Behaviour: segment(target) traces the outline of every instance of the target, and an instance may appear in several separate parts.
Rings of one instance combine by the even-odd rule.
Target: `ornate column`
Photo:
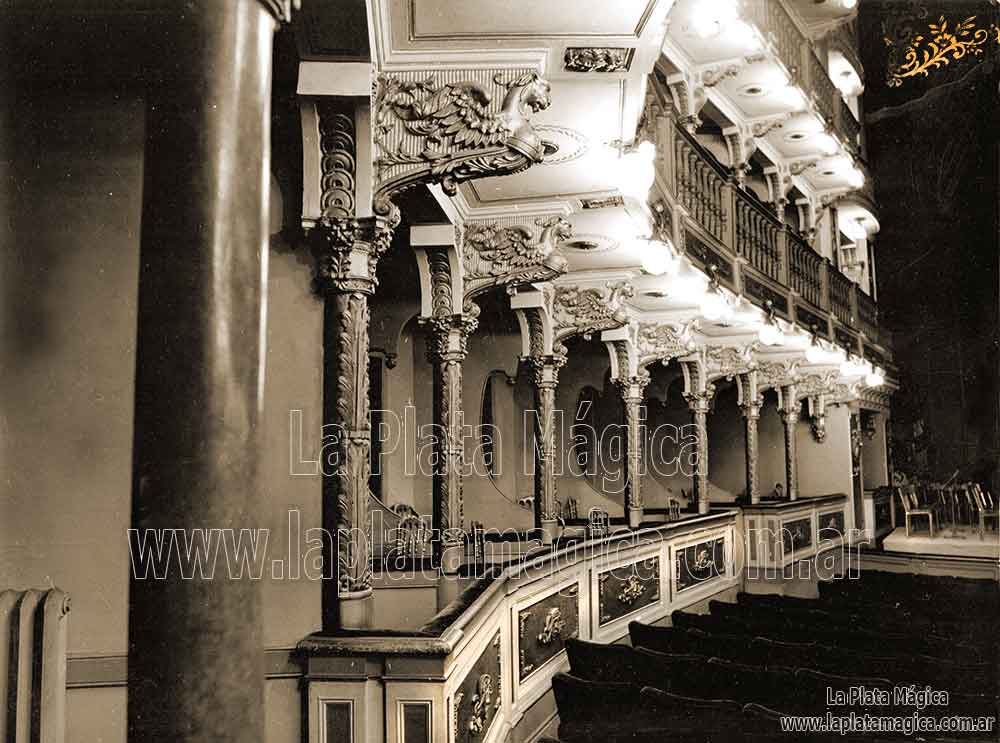
[[[704,390],[685,394],[686,399],[692,412],[692,422],[695,429],[696,443],[696,467],[692,480],[692,495],[696,502],[699,514],[708,514],[710,507],[708,469],[708,445],[707,416],[711,408],[711,402],[715,389],[713,385],[708,385]]]
[[[644,396],[644,391],[650,380],[649,374],[643,369],[640,374],[614,380],[621,393],[624,406],[627,429],[625,480],[625,500],[628,523],[631,528],[639,528],[643,517],[643,504],[641,494],[642,456],[642,423],[641,408]]]
[[[368,388],[369,318],[368,300],[376,286],[375,272],[378,259],[388,249],[397,217],[371,217],[363,219],[323,218],[316,223],[309,234],[316,262],[316,288],[324,301],[324,346],[323,405],[324,440],[323,519],[327,533],[336,534],[336,554],[327,558],[335,570],[324,570],[323,629],[370,627],[371,619],[371,592],[369,489],[371,435]]]
[[[288,13],[279,3],[222,0],[161,14],[154,33],[171,53],[148,85],[138,304],[131,525],[141,539],[189,535],[196,529],[257,530],[264,496],[258,474],[265,346],[272,36],[279,19]],[[128,740],[259,743],[264,740],[264,690],[260,587],[257,563],[241,574],[201,576],[181,549],[163,580],[131,574],[128,599]]]
[[[536,522],[540,525],[543,544],[551,544],[557,537],[558,514],[556,510],[556,457],[555,400],[559,371],[566,362],[566,356],[559,353],[528,358],[533,372],[535,406],[534,445],[535,500]]]
[[[470,301],[465,303],[461,312],[454,312],[454,282],[449,248],[430,248],[426,252],[430,283],[431,315],[421,320],[427,331],[427,358],[432,367],[434,441],[433,500],[433,528],[435,532],[435,555],[441,570],[447,574],[455,574],[461,565],[464,548],[464,521],[462,491],[464,459],[462,387],[462,365],[467,353],[468,338],[477,328],[478,305]]]
[[[784,425],[786,484],[786,492],[790,500],[796,500],[798,496],[797,483],[796,425],[799,418],[799,400],[797,393],[796,385],[792,384],[780,388],[781,398],[781,405],[779,413]]]

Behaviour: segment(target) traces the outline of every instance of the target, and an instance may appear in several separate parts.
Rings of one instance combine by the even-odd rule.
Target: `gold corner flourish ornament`
[[[617,597],[620,602],[628,606],[634,603],[643,594],[645,587],[637,574],[632,573],[622,587]]]
[[[969,55],[981,56],[986,46],[991,40],[1000,46],[1000,26],[993,24],[985,28],[977,27],[976,16],[972,15],[949,28],[949,22],[941,15],[937,23],[929,23],[927,33],[914,36],[904,50],[902,62],[896,63],[896,50],[891,50],[887,74],[887,86],[900,87],[905,79],[919,76],[928,77],[930,71],[959,60]],[[885,36],[883,40],[887,46],[892,46],[893,41]]]
[[[561,638],[565,628],[565,624],[560,607],[553,607],[546,615],[542,631],[537,637],[538,643],[543,646],[549,645],[553,640]]]

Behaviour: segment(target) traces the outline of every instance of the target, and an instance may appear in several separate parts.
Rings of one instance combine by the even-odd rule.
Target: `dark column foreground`
[[[255,529],[263,498],[257,477],[263,385],[271,56],[275,17],[257,0],[216,0],[210,3],[186,3],[149,30],[170,54],[152,60],[148,98],[139,286],[132,525],[138,529]],[[252,742],[264,740],[264,685],[259,581],[230,574],[221,544],[214,577],[182,580],[176,558],[166,580],[142,580],[130,575],[128,737],[132,743],[156,741]]]

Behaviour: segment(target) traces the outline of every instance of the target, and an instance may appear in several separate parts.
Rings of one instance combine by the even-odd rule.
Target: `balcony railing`
[[[859,126],[844,102],[841,94],[830,78],[826,66],[813,50],[813,43],[801,32],[781,0],[753,0],[744,4],[744,19],[753,24],[773,46],[779,59],[789,73],[791,83],[802,86],[825,120],[831,124],[842,138],[857,152]]]
[[[680,224],[684,248],[690,259],[706,268],[714,263],[719,280],[761,306],[770,303],[779,314],[807,326],[815,325],[819,333],[858,354],[860,346],[859,330],[869,340],[884,347],[888,337],[878,333],[877,312],[874,302],[853,281],[817,252],[801,234],[782,223],[772,205],[763,202],[750,190],[739,187],[731,170],[720,162],[668,113],[654,131],[658,151],[663,153],[659,173],[666,200],[679,208],[672,219]],[[669,96],[664,82],[654,77],[656,95]]]
[[[861,130],[861,125],[848,105],[842,98],[838,96],[836,115],[836,128],[845,144],[856,154],[861,153],[861,144],[860,140]]]
[[[788,247],[791,288],[804,299],[817,307],[823,307],[823,275],[824,263],[823,259],[808,243],[795,233],[789,233]]]
[[[682,127],[676,127],[675,150],[675,163],[677,198],[694,220],[716,239],[723,241],[728,214],[724,199],[724,193],[727,176],[726,169],[700,147]]]
[[[741,189],[737,189],[735,206],[736,218],[736,246],[737,254],[746,259],[748,263],[766,276],[777,281],[782,280],[782,250],[783,226],[773,213],[749,194]]]
[[[873,299],[866,293],[856,288],[856,297],[858,313],[858,321],[860,329],[872,338],[876,338],[878,328],[877,307]]]
[[[854,324],[854,313],[852,307],[852,294],[854,286],[853,282],[832,266],[828,266],[830,309],[838,320],[845,325],[850,326]]]
[[[806,46],[805,56],[806,60],[806,73],[808,89],[814,102],[823,118],[829,123],[833,125],[835,107],[836,103],[843,100],[838,90],[829,77],[826,68],[810,47]]]

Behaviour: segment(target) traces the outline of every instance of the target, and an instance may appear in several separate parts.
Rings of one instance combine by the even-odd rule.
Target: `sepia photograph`
[[[0,743],[959,743],[1000,742],[1000,0],[0,0]]]

